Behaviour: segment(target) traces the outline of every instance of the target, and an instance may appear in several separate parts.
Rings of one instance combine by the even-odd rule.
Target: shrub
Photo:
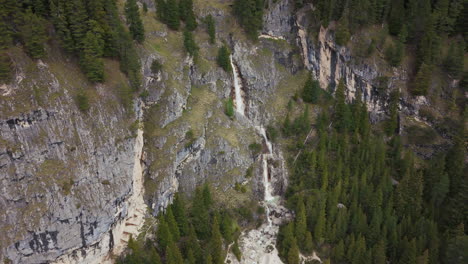
[[[248,146],[250,151],[255,155],[259,154],[260,153],[262,149],[262,145],[257,143],[253,143]]]
[[[253,175],[253,166],[250,166],[246,171],[245,177],[248,178],[252,177]]]
[[[268,125],[266,131],[267,136],[270,141],[275,142],[279,134],[275,127],[274,126]]]
[[[76,99],[77,101],[78,106],[79,110],[83,112],[87,112],[88,111],[90,107],[89,104],[89,100],[87,94],[83,92],[82,92],[78,94]]]
[[[225,114],[232,119],[234,116],[234,106],[232,98],[230,98],[226,101],[225,106]]]
[[[242,254],[239,248],[237,241],[236,241],[232,247],[232,252],[235,256],[238,261],[241,261]]]
[[[162,64],[156,59],[154,60],[153,61],[151,65],[151,70],[153,74],[155,74],[159,73],[162,69]]]

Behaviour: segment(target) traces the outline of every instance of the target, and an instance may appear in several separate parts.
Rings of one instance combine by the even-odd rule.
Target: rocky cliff
[[[292,0],[270,1],[264,15],[264,28],[258,42],[247,40],[231,13],[231,1],[215,2],[200,0],[195,1],[195,11],[200,18],[210,14],[215,18],[217,27],[217,45],[209,45],[207,32],[201,22],[195,34],[201,52],[196,62],[184,53],[182,32],[173,32],[156,20],[152,1],[146,1],[150,11],[143,15],[147,40],[138,47],[144,79],[141,98],[130,103],[121,100],[127,81],[115,61],[106,61],[107,83],[95,85],[88,83],[74,62],[51,45],[48,58],[42,61],[32,61],[18,48],[11,50],[15,63],[15,81],[0,87],[0,227],[5,235],[0,241],[0,256],[15,263],[79,263],[97,263],[112,262],[112,254],[119,254],[130,235],[137,235],[146,215],[155,215],[167,206],[177,190],[189,194],[200,183],[207,181],[212,183],[220,200],[228,206],[263,197],[261,157],[249,149],[250,144],[264,142],[256,130],[257,126],[275,125],[284,118],[289,99],[300,91],[309,73],[320,81],[322,88],[333,90],[340,79],[344,79],[349,100],[354,99],[359,89],[375,123],[386,118],[389,92],[407,81],[404,68],[392,69],[379,63],[355,63],[350,50],[335,44],[332,27],[320,29],[316,38],[310,31],[310,16],[306,15],[313,7],[307,6],[295,13]],[[223,42],[230,46],[234,63],[242,80],[246,114],[232,119],[225,115],[225,102],[234,95],[232,73],[223,71],[216,63],[217,49]],[[277,141],[267,169],[274,180],[274,194],[282,194],[287,183],[287,178],[282,143]],[[411,98],[404,93],[399,106],[407,116],[417,116],[419,108],[428,101],[424,98]],[[84,92],[92,98],[89,110],[83,111],[77,107],[77,96]],[[392,72],[386,93],[376,88],[378,77]],[[246,183],[249,189],[244,195],[232,189],[236,183]],[[163,64],[161,72],[153,73],[150,68],[155,59]]]

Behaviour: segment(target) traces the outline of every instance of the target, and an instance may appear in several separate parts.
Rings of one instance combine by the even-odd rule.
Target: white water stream
[[[242,83],[238,69],[233,60],[232,55],[230,55],[230,60],[231,66],[233,73],[235,92],[235,99],[234,103],[235,103],[236,112],[243,116],[245,115],[245,106],[244,101],[242,95]]]
[[[278,198],[272,195],[271,179],[269,173],[269,168],[268,159],[273,156],[273,150],[271,142],[267,138],[265,129],[261,126],[254,126],[263,139],[267,149],[261,156],[262,162],[264,193],[264,197],[263,206],[265,207],[267,222],[257,229],[251,230],[248,232],[243,232],[239,240],[240,247],[243,254],[242,258],[240,262],[229,252],[225,262],[233,264],[239,263],[254,264],[283,264],[278,255],[278,252],[275,246],[279,225],[270,214],[272,210],[279,210],[280,208],[277,203]],[[245,105],[242,94],[242,81],[237,67],[235,64],[231,55],[230,59],[234,77],[235,99],[235,109],[238,114],[245,117]]]

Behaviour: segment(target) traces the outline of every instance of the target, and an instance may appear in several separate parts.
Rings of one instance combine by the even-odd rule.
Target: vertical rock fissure
[[[131,236],[135,238],[139,235],[141,227],[143,226],[147,210],[147,206],[144,200],[144,184],[142,160],[144,142],[142,125],[144,104],[141,100],[137,100],[136,107],[137,119],[140,125],[137,130],[134,146],[134,163],[131,175],[132,177],[132,187],[128,196],[120,203],[114,216],[116,220],[111,226],[108,232],[106,232],[91,246],[84,246],[80,248],[76,248],[61,256],[52,263],[64,264],[67,263],[94,263],[98,264],[105,263],[114,263],[112,256],[119,255],[124,251]]]

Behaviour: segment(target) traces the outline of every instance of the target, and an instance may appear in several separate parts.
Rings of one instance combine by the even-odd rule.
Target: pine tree
[[[207,209],[211,207],[213,203],[212,195],[211,194],[210,185],[207,183],[206,182],[203,186],[202,197],[203,195],[203,202],[206,209],[207,207]]]
[[[210,241],[211,253],[213,260],[213,264],[222,264],[224,261],[223,245],[221,233],[220,234],[218,219],[216,215],[215,215],[213,219],[212,229],[212,233]]]
[[[416,263],[417,256],[416,247],[416,243],[415,239],[411,240],[410,242],[405,239],[403,245],[402,250],[403,248],[403,253],[400,259],[399,264],[411,264]]]
[[[308,102],[314,104],[318,103],[320,88],[319,82],[316,80],[314,80],[310,75],[304,86],[303,90],[302,97],[305,102]]]
[[[420,68],[413,82],[413,87],[411,90],[412,94],[417,96],[422,95],[427,95],[428,91],[431,81],[431,74],[432,70],[430,65],[423,63]]]
[[[72,49],[75,53],[79,53],[83,47],[83,43],[87,33],[88,22],[88,18],[85,6],[83,0],[69,0],[71,1],[62,0],[65,4],[65,12],[67,13],[68,19],[68,26],[73,45]],[[59,17],[62,14],[58,14]],[[67,23],[65,20],[64,23]]]
[[[288,253],[288,259],[287,257],[288,263],[289,264],[299,264],[300,259],[299,258],[299,249],[297,245],[296,240],[293,240],[293,241]]]
[[[160,250],[168,248],[172,243],[173,245],[173,240],[172,236],[170,232],[170,229],[167,223],[164,218],[165,217],[160,217],[160,218],[157,231],[157,239]]]
[[[295,236],[297,239],[298,244],[300,245],[302,250],[305,250],[306,238],[307,228],[306,217],[305,206],[301,196],[298,201],[296,213],[295,228]]]
[[[373,263],[376,264],[386,264],[386,258],[385,243],[383,239],[381,239],[373,248]]]
[[[181,236],[185,236],[188,235],[189,230],[189,226],[187,217],[186,212],[186,207],[184,198],[178,193],[176,193],[173,202],[173,204],[171,205],[173,213],[180,231]]]
[[[205,20],[206,22],[207,31],[210,39],[210,43],[213,44],[215,43],[216,34],[215,21],[211,14],[209,14],[206,18]]]
[[[166,263],[169,264],[179,264],[184,263],[184,261],[181,253],[179,249],[175,243],[171,243],[166,249]]]
[[[230,53],[228,48],[224,45],[218,49],[218,53],[217,60],[218,65],[222,68],[227,72],[230,73],[232,70],[230,58]]]
[[[191,32],[187,30],[185,31],[184,32],[184,46],[187,53],[195,59],[198,57],[198,52],[199,48],[196,43],[193,36],[192,32]]]
[[[161,22],[166,23],[167,23],[167,17],[166,19],[167,9],[167,5],[165,0],[155,0],[156,8],[156,13],[157,17]]]
[[[235,0],[233,7],[234,13],[238,18],[240,25],[242,26],[246,33],[251,39],[256,40],[258,36],[258,30],[262,29],[263,15],[263,0]]]
[[[195,258],[197,263],[201,263],[203,259],[202,250],[199,243],[194,227],[190,223],[188,234],[187,244],[187,248],[193,252]]]
[[[314,228],[314,234],[313,234],[316,240],[319,244],[322,244],[324,242],[325,238],[325,231],[326,221],[325,210],[324,208],[320,209],[320,210],[316,224]]]
[[[337,45],[344,46],[347,44],[351,36],[350,32],[349,32],[347,20],[348,19],[344,18],[337,24],[337,26],[335,34],[335,41]]]
[[[209,237],[211,228],[210,225],[210,218],[208,208],[206,207],[201,188],[197,186],[195,193],[192,209],[191,216],[192,214],[192,223],[195,228],[197,235],[200,239],[205,239]]]
[[[143,23],[140,16],[139,9],[138,4],[137,6],[136,0],[127,0],[125,4],[125,13],[130,32],[134,40],[135,40],[141,43],[144,41],[145,36]]]
[[[187,264],[196,264],[196,260],[192,249],[190,248],[189,247],[187,254]]]
[[[461,77],[462,71],[463,73],[464,63],[464,51],[463,49],[464,45],[463,40],[461,44],[456,42],[451,44],[447,55],[445,59],[444,65],[446,70],[450,75],[451,77],[456,79]]]
[[[0,36],[2,36],[0,39],[0,50],[8,48],[11,44],[12,43],[12,39],[7,24],[3,21],[1,13],[0,12]],[[0,11],[1,12],[1,9]]]
[[[293,239],[295,243],[294,230],[294,222],[290,222],[280,230],[279,240],[281,244],[280,251],[282,257],[287,258],[290,249],[293,243]]]
[[[104,64],[101,57],[103,52],[102,51],[103,42],[98,31],[93,32],[89,31],[86,36],[83,42],[83,52],[81,58],[80,63],[86,75],[90,81],[95,82],[99,82],[104,80]]]
[[[393,90],[390,96],[389,112],[390,110],[389,119],[390,120],[387,120],[385,127],[386,133],[389,136],[399,132],[397,130],[398,126],[398,109],[399,99],[400,95],[398,90]]]
[[[23,23],[20,29],[23,42],[26,50],[29,55],[34,59],[38,59],[44,56],[45,54],[44,44],[46,40],[45,23],[44,19],[40,18],[36,14],[32,13],[31,9],[28,9],[23,17]]]
[[[350,120],[351,114],[345,100],[345,85],[343,80],[340,80],[340,81],[337,88],[335,93],[336,101],[335,112],[336,110],[336,118],[335,127],[336,127],[338,131],[342,132],[346,130],[350,127]]]
[[[307,231],[306,233],[305,240],[304,244],[303,249],[305,253],[312,253],[313,247],[313,243],[312,236],[311,232]]]
[[[186,29],[190,31],[196,30],[197,24],[195,15],[193,11],[193,1],[191,0],[180,0],[179,5],[179,11],[180,19],[186,23]]]
[[[166,211],[165,217],[171,234],[173,239],[175,242],[179,240],[180,238],[180,233],[178,225],[172,211],[172,207],[170,206],[169,206]]]
[[[342,239],[340,239],[340,240],[336,246],[335,245],[332,251],[332,259],[337,262],[339,262],[343,261],[345,256],[345,252],[344,243]]]
[[[167,24],[170,29],[174,30],[178,30],[180,26],[180,20],[179,9],[178,4],[176,0],[167,0],[164,10],[165,12],[164,16],[164,20]]]

